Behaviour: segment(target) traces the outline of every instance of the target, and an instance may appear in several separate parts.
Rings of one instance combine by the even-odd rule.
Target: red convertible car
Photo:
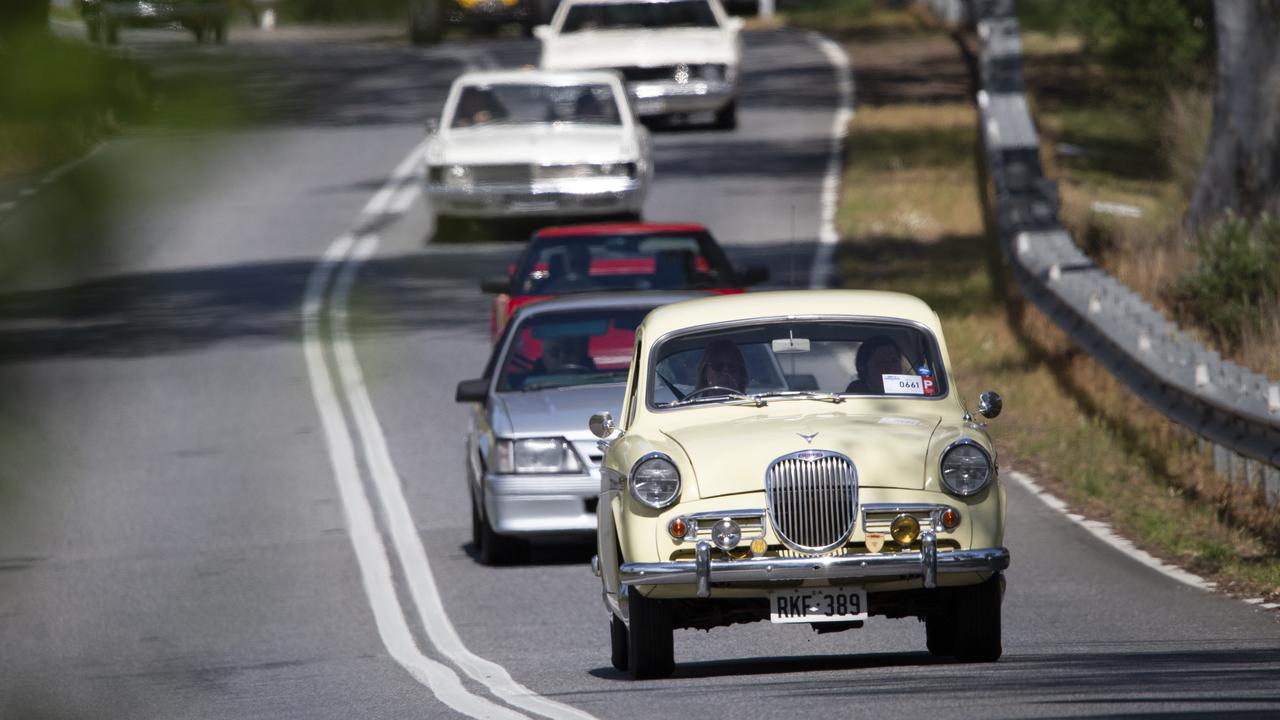
[[[496,339],[516,308],[541,299],[574,293],[619,290],[703,290],[718,294],[737,293],[768,278],[768,269],[754,265],[736,274],[718,244],[703,225],[690,224],[609,223],[546,228],[534,234],[521,256],[509,266],[508,275],[482,279],[482,290],[497,294],[491,310],[491,334]]]

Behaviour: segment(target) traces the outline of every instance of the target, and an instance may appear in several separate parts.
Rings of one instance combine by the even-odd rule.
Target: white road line
[[[359,265],[375,253],[379,240],[375,234],[361,238],[355,251],[342,268],[334,289],[332,309],[332,342],[344,393],[351,407],[375,488],[379,496],[396,552],[399,557],[422,623],[431,642],[437,650],[470,677],[485,686],[499,698],[518,708],[553,718],[573,718],[591,720],[594,716],[570,706],[542,697],[515,681],[502,666],[477,656],[467,649],[449,619],[430,569],[430,563],[403,493],[403,484],[392,460],[382,428],[368,393],[361,367],[348,330],[348,297]]]
[[[1005,474],[1020,484],[1047,505],[1056,510],[1103,542],[1141,564],[1159,572],[1177,581],[1201,590],[1210,591],[1215,590],[1216,584],[1175,566],[1167,564],[1134,545],[1131,541],[1116,534],[1107,524],[1070,513],[1065,502],[1041,488],[1032,478],[1018,471],[1012,471]]]
[[[34,195],[38,192],[38,188],[27,187],[20,189],[17,193],[19,197],[30,197]]]
[[[46,185],[51,184],[70,171],[95,155],[105,147],[106,142],[99,143],[86,153],[80,157],[67,162],[50,171],[43,176],[41,183]]]
[[[843,166],[844,143],[848,132],[848,125],[853,116],[853,102],[854,88],[849,58],[839,44],[818,33],[809,33],[810,40],[816,44],[835,69],[838,98],[837,108],[832,123],[828,161],[822,189],[822,214],[817,246],[809,282],[811,288],[826,288],[834,274],[834,256],[839,237],[836,227],[836,215],[840,202],[841,177]]]
[[[321,419],[332,465],[348,523],[348,530],[360,569],[363,583],[381,640],[395,661],[453,710],[475,718],[500,718],[518,720],[524,716],[470,693],[452,669],[423,655],[417,646],[396,593],[389,559],[376,525],[372,508],[362,486],[351,436],[326,363],[321,339],[320,320],[325,290],[335,269],[347,255],[353,244],[351,236],[343,236],[333,242],[308,279],[302,312],[305,356],[313,394]]]
[[[0,213],[5,213],[9,212],[13,210],[17,207],[17,203],[12,201],[0,203]]]

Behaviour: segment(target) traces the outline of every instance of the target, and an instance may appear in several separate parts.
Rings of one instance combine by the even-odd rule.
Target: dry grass
[[[1006,465],[1028,470],[1081,513],[1107,521],[1152,552],[1216,579],[1222,586],[1251,593],[1280,597],[1280,517],[1259,505],[1256,498],[1220,480],[1190,437],[1125,389],[1010,287],[997,248],[985,234],[976,160],[976,115],[970,104],[953,96],[955,79],[946,72],[965,73],[963,61],[948,37],[902,12],[915,29],[887,35],[850,26],[842,37],[858,71],[859,106],[851,128],[838,222],[844,239],[839,256],[845,286],[903,291],[920,296],[941,313],[960,393],[971,399],[984,389],[996,389],[1006,397],[1006,413],[993,423],[993,434]],[[1160,207],[1162,189],[1121,178],[1108,185],[1109,199]],[[1187,259],[1171,250],[1146,268],[1136,260],[1125,272],[1175,273]],[[1127,246],[1159,249],[1159,238],[1132,233],[1122,224],[1111,230]],[[1069,212],[1087,208],[1088,186],[1069,182],[1063,187]],[[921,88],[921,77],[928,77],[934,85]]]

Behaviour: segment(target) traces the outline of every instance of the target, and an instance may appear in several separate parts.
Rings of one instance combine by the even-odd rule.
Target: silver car
[[[456,401],[474,403],[467,440],[466,470],[471,499],[473,542],[482,563],[508,564],[527,555],[527,539],[540,536],[589,540],[595,536],[601,453],[587,423],[591,415],[604,410],[620,416],[624,388],[633,359],[635,330],[648,312],[658,306],[706,294],[705,293],[621,293],[582,295],[546,300],[520,308],[505,328],[480,379],[464,381],[457,386]]]

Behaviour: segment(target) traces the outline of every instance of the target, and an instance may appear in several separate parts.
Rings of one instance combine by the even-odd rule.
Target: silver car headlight
[[[662,509],[674,503],[680,494],[681,482],[679,472],[668,456],[660,453],[652,453],[641,459],[632,469],[630,486],[633,497],[645,506],[655,509]]]
[[[575,474],[583,472],[583,465],[576,452],[568,441],[562,438],[530,438],[517,440],[499,440],[496,449],[497,453],[496,472],[506,474]]]
[[[957,496],[965,497],[974,495],[986,488],[993,476],[993,467],[988,453],[979,445],[970,441],[960,441],[945,451],[941,459],[941,481],[946,490]]]
[[[619,178],[635,178],[637,175],[637,164],[633,162],[618,162],[616,163],[604,163],[593,166],[595,170],[596,175],[600,177]]]
[[[444,168],[444,183],[446,187],[455,188],[470,188],[474,183],[474,176],[471,168],[464,165],[449,165]]]

